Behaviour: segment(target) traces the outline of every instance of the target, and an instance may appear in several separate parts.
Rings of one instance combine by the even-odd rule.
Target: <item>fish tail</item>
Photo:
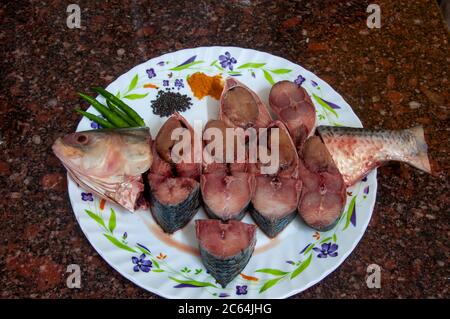
[[[410,158],[408,161],[409,164],[419,169],[428,173],[431,173],[431,168],[428,156],[428,149],[427,144],[424,137],[424,131],[422,126],[416,126],[406,130],[404,130],[410,133],[413,137],[415,141],[416,145],[416,152],[410,156]]]

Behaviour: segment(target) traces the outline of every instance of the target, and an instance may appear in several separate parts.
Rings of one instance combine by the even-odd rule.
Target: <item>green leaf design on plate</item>
[[[119,241],[119,240],[112,236],[108,234],[103,234],[109,241],[119,248],[121,248],[121,249],[136,253],[136,251],[132,248],[125,244]]]
[[[328,241],[332,240],[332,237],[326,237],[326,238],[320,241],[320,243],[324,243]]]
[[[195,275],[197,275],[201,273],[202,273],[203,269],[195,269]]]
[[[338,113],[323,100],[318,96],[314,93],[312,93],[313,98],[324,108],[333,114],[337,117],[339,117]]]
[[[302,262],[298,268],[293,271],[290,278],[293,279],[299,275],[301,273],[308,267],[310,263],[312,258],[312,254],[310,254],[308,258],[306,260]]]
[[[152,263],[154,264],[156,268],[160,268],[160,266],[158,262],[154,259],[151,259]]]
[[[333,242],[336,242],[337,241],[337,237],[336,234],[333,234],[332,238]]]
[[[246,63],[236,68],[238,69],[255,68],[260,68],[266,65],[266,63],[258,63],[248,62],[250,63]]]
[[[212,65],[221,71],[224,71],[224,69],[216,64]]]
[[[263,269],[259,269],[254,272],[256,272],[265,273],[277,276],[282,276],[288,274],[288,272],[283,271],[276,269],[265,268]]]
[[[199,64],[205,62],[203,61],[196,61],[183,65],[178,66],[170,69],[170,70],[175,71],[180,71],[188,68],[194,65]]]
[[[241,72],[231,71],[229,71],[228,74],[232,75],[243,74]]]
[[[218,60],[217,59],[213,61],[210,65],[210,66],[214,66]]]
[[[116,96],[118,98],[120,98],[121,94],[120,95],[120,91],[117,91]]]
[[[291,72],[293,70],[289,69],[274,69],[276,70],[271,70],[269,71],[275,74],[286,74]]]
[[[135,88],[137,84],[138,80],[138,74],[136,74],[131,81],[128,88],[128,92],[129,92]]]
[[[155,269],[151,271],[153,272],[160,273],[165,271],[162,269]]]
[[[268,71],[264,70],[263,69],[264,76],[268,82],[272,85],[275,83],[272,77]]]
[[[146,254],[150,254],[150,252],[143,248],[139,246],[134,246],[143,253]]]
[[[111,208],[111,213],[110,215],[108,227],[111,233],[113,233],[113,232],[116,227],[116,214],[113,208]]]
[[[351,219],[352,215],[356,200],[356,196],[353,196],[350,203],[346,213],[346,223],[343,229],[344,230],[349,226]]]
[[[124,96],[124,98],[132,100],[135,100],[144,98],[149,94],[147,93],[143,94],[129,94]]]
[[[90,217],[94,220],[101,226],[106,229],[107,229],[105,224],[102,218],[96,214],[89,210],[85,209],[85,211],[89,216]]]
[[[311,251],[315,246],[315,244],[311,244],[304,252],[303,254],[305,255]]]
[[[273,279],[266,281],[264,285],[260,288],[259,293],[261,293],[277,284],[280,280],[284,278],[284,277],[285,276]]]
[[[170,277],[168,278],[178,283],[191,285],[199,287],[212,287],[217,288],[217,286],[211,283],[207,282],[203,282],[192,280],[182,280],[172,277]]]

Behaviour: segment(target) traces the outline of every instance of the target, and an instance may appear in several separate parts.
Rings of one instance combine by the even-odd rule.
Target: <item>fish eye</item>
[[[86,143],[88,139],[86,135],[81,134],[77,136],[76,141],[81,144],[85,144]]]

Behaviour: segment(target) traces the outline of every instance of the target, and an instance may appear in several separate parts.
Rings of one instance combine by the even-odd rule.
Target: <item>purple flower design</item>
[[[144,259],[146,258],[146,254],[142,254],[139,258],[134,256],[132,258],[132,262],[135,266],[133,267],[133,271],[135,272],[139,272],[139,270],[140,270],[147,273],[148,272],[151,270],[152,266],[152,261]]]
[[[163,61],[161,61],[157,63],[158,66],[162,66],[166,63]]]
[[[169,80],[163,80],[163,86],[167,87],[168,85],[169,87]]]
[[[364,189],[363,193],[367,195],[369,192],[369,186],[366,186]]]
[[[174,86],[179,90],[180,88],[184,88],[183,80],[181,79],[176,79],[174,83]]]
[[[237,285],[236,288],[236,294],[239,295],[246,295],[247,293],[247,285],[243,285],[241,286]]]
[[[317,87],[318,85],[318,83],[313,80],[311,80],[311,85],[312,83],[313,87]]]
[[[92,193],[86,193],[82,192],[81,195],[82,200],[85,201],[93,201],[93,197]]]
[[[234,57],[233,58],[229,52],[225,52],[225,54],[219,56],[219,60],[222,67],[222,68],[226,68],[228,67],[232,72],[233,68],[233,64],[236,64],[237,62],[237,61]]]
[[[306,79],[301,75],[297,75],[299,76],[294,80],[294,82],[297,86],[301,86]]]
[[[295,262],[291,261],[292,260],[287,260],[286,263],[293,265],[295,265]]]
[[[151,69],[147,69],[146,72],[148,76],[149,80],[150,79],[154,77],[156,77],[156,74],[153,68],[149,68]]]
[[[351,215],[352,213],[350,220],[351,224],[356,227],[356,207],[354,206]]]
[[[337,249],[338,251],[338,245],[330,242],[331,243],[324,243],[321,245],[321,249],[316,247],[312,249],[315,251],[320,253],[316,256],[319,258],[327,258],[328,256],[332,257],[336,257],[338,254]]]
[[[225,293],[220,293],[219,296],[221,298],[225,298],[231,296],[229,294]]]
[[[102,128],[101,125],[93,121],[91,121],[90,125],[92,129],[100,129]]]

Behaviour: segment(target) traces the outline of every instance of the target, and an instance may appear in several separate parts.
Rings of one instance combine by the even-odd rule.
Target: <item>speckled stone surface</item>
[[[106,2],[78,1],[82,11],[82,29],[66,28],[66,1],[18,1],[0,5],[1,76],[0,111],[0,297],[63,298],[158,298],[125,279],[105,263],[83,235],[72,213],[66,190],[65,170],[51,152],[51,145],[58,136],[74,131],[80,116],[71,111],[80,102],[75,92],[87,90],[93,84],[105,86],[132,67],[153,57],[183,48],[212,45],[230,45],[258,49],[292,60],[327,80],[351,105],[366,127],[399,129],[421,124],[425,127],[434,174],[430,176],[404,165],[394,164],[380,169],[378,176],[378,197],[373,216],[365,235],[350,257],[332,275],[294,298],[449,298],[449,217],[450,213],[449,161],[450,53],[449,36],[434,0],[377,1],[382,11],[382,29],[369,30],[365,24],[367,1],[198,1],[110,1]],[[366,267],[373,262],[382,267],[382,289],[368,289],[365,283]],[[80,264],[82,272],[82,288],[71,290],[66,287],[66,266],[71,263]]]

